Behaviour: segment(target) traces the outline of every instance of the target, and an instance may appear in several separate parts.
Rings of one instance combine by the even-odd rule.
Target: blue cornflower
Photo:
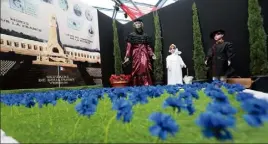
[[[37,102],[38,102],[39,108],[42,108],[43,105],[47,106],[49,104],[53,104],[51,105],[55,106],[57,102],[57,97],[52,93],[54,92],[47,92],[45,93],[35,93],[35,97]]]
[[[201,90],[201,89],[206,87],[208,84],[209,83],[201,83],[195,82],[192,84],[192,88],[196,89],[197,90]]]
[[[171,85],[167,86],[166,87],[167,94],[168,93],[172,95],[174,95],[179,91],[179,87]]]
[[[13,99],[14,96],[11,94],[3,94],[5,95],[1,95],[1,102],[7,105],[7,106],[11,106],[14,105],[14,99],[13,101],[14,97]]]
[[[138,104],[136,103],[144,104],[148,103],[148,98],[147,100],[148,95],[147,95],[146,91],[139,91],[137,90],[133,92],[132,93],[129,97],[130,102],[131,101],[133,105]]]
[[[210,97],[214,97],[212,96],[215,95],[216,92],[221,93],[223,93],[221,89],[210,84],[210,85],[207,86],[205,90],[205,94]]]
[[[227,91],[231,94],[235,93],[236,92],[240,92],[246,89],[245,88],[243,85],[239,84],[230,84],[224,83],[223,86],[229,90]]]
[[[4,96],[3,97],[3,101],[6,105],[11,106],[16,105],[14,106],[18,106],[22,104],[23,103],[21,103],[24,98],[23,94],[9,94]]]
[[[211,98],[215,101],[217,102],[228,103],[229,103],[228,98],[222,91],[213,90],[207,91],[209,90],[205,90],[205,93]]]
[[[117,88],[112,91],[112,93],[116,95],[117,98],[127,98],[127,93],[126,89],[121,88]]]
[[[186,105],[186,110],[187,110],[189,115],[193,115],[195,111],[195,109],[193,105],[194,104],[190,104]]]
[[[228,93],[230,94],[234,94],[236,91],[237,90],[230,88],[232,89],[228,89]]]
[[[95,113],[97,108],[98,101],[97,97],[82,97],[81,102],[77,104],[75,108],[77,112],[81,115],[83,115],[89,117]]]
[[[199,99],[198,93],[197,93],[196,89],[191,88],[187,88],[183,91],[185,92],[180,93],[179,95],[184,98],[188,97],[192,98],[192,97],[196,99]]]
[[[154,125],[149,128],[151,135],[156,136],[163,140],[166,140],[168,133],[169,133],[174,136],[179,130],[179,126],[174,119],[170,116],[159,112],[155,112],[150,115],[149,120],[155,123]]]
[[[237,113],[237,110],[228,103],[223,103],[211,102],[213,103],[209,103],[206,109],[208,110],[206,111],[209,111],[213,113],[220,113],[220,114],[229,116],[233,115]]]
[[[173,108],[175,110],[177,109],[178,114],[181,110],[182,109],[186,107],[186,106],[182,100],[181,98],[173,97],[169,97],[164,101],[163,106],[165,108],[169,106]]]
[[[157,87],[150,86],[149,88],[148,86],[147,92],[149,97],[156,98],[156,97],[160,97],[164,92],[162,86],[155,86]]]
[[[188,91],[188,92],[186,91],[181,93],[180,94],[178,98],[180,102],[181,100],[181,104],[182,102],[183,104],[182,108],[187,110],[189,115],[192,115],[195,111],[195,107],[194,109],[193,102],[192,97],[193,97],[191,93]]]
[[[128,100],[124,99],[118,99],[114,101],[113,104],[113,110],[117,110],[117,120],[118,120],[122,119],[120,118],[123,117],[123,122],[130,122],[132,118],[133,114],[132,107],[131,103]]]
[[[25,92],[24,97],[21,103],[25,106],[25,107],[30,108],[35,106],[35,100],[33,94],[27,93],[26,94]]]
[[[257,127],[263,125],[263,122],[268,120],[268,102],[264,100],[260,99],[252,98],[253,99],[249,99],[242,102],[242,107],[245,112],[247,112],[247,114],[243,116],[245,120],[250,126]]]
[[[77,96],[79,95],[75,95],[77,94],[70,92],[72,91],[68,91],[64,93],[63,94],[62,99],[66,101],[70,104],[74,103],[74,101],[75,103],[78,97]]]
[[[228,130],[227,128],[230,127],[234,127],[235,125],[235,119],[232,117],[225,116],[219,113],[207,112],[203,113],[202,112],[197,120],[197,124],[201,127],[202,127],[202,132],[205,137],[209,138],[214,137],[219,140],[225,140],[232,139],[232,135]]]
[[[112,92],[110,92],[109,91],[108,96],[112,102],[118,99],[118,96]]]
[[[238,93],[236,96],[236,100],[241,102],[242,101],[248,100],[249,99],[253,99],[254,98],[253,94],[242,92]]]
[[[94,89],[91,91],[92,95],[94,95],[99,99],[103,99],[104,97],[104,91],[101,89]]]

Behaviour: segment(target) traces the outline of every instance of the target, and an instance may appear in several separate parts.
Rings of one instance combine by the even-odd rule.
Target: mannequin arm
[[[150,56],[153,56],[154,54],[154,53],[151,47],[149,46],[151,45],[147,45],[147,49]]]
[[[209,48],[208,53],[207,51],[206,61],[209,61],[211,59],[212,55],[212,48]]]
[[[132,47],[130,42],[127,42],[126,51],[125,59],[126,58],[132,57],[131,56],[131,47]]]
[[[231,61],[234,56],[233,48],[233,44],[231,43],[227,43],[226,46],[226,52],[228,59],[228,61]]]
[[[168,57],[166,59],[166,68],[169,69],[170,67],[170,63]]]
[[[179,60],[181,68],[182,67],[186,67],[186,66],[182,58],[180,57],[182,56],[179,56]]]

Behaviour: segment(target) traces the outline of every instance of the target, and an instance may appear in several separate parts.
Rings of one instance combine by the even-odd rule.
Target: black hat
[[[225,32],[225,31],[221,29],[219,30],[218,30],[211,32],[210,37],[212,39],[214,39],[215,35],[218,34],[223,34],[224,36]]]
[[[138,18],[133,21],[134,22],[144,22],[140,19]]]

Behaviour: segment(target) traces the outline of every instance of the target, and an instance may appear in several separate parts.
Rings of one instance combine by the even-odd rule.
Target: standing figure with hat
[[[210,34],[210,38],[214,40],[215,40],[215,44],[208,50],[207,55],[205,62],[206,65],[210,67],[212,78],[214,80],[220,80],[226,82],[226,79],[230,70],[230,65],[234,56],[233,50],[232,43],[224,41],[223,39],[225,32],[224,30],[216,30],[218,31],[214,31]]]
[[[132,70],[131,74],[132,78],[132,83],[135,87],[136,86],[152,85],[152,77],[151,79],[152,66],[151,59],[156,59],[156,57],[150,45],[151,43],[151,38],[145,33],[144,32],[143,27],[144,27],[143,23],[141,19],[136,19],[133,24],[134,30],[135,31],[131,33],[127,36],[126,40],[127,44],[126,49],[126,53],[123,64],[128,64],[130,60],[131,57],[132,59]]]

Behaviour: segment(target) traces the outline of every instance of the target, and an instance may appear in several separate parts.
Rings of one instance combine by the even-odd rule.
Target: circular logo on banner
[[[68,27],[72,29],[77,30],[79,31],[81,28],[83,23],[77,20],[70,18],[68,18]]]
[[[69,7],[68,4],[67,0],[60,0],[58,1],[59,3],[60,8],[64,11],[67,11]]]
[[[24,8],[24,0],[11,0],[9,1],[10,3],[11,8],[21,12],[23,12]]]
[[[76,6],[75,4],[73,9],[75,14],[76,15],[80,17],[82,14],[81,8],[80,8],[78,4],[76,4]]]
[[[88,8],[85,12],[85,16],[88,21],[92,21],[93,17],[90,10]]]
[[[95,36],[94,35],[94,31],[92,26],[90,25],[88,29],[88,35],[91,37]]]

